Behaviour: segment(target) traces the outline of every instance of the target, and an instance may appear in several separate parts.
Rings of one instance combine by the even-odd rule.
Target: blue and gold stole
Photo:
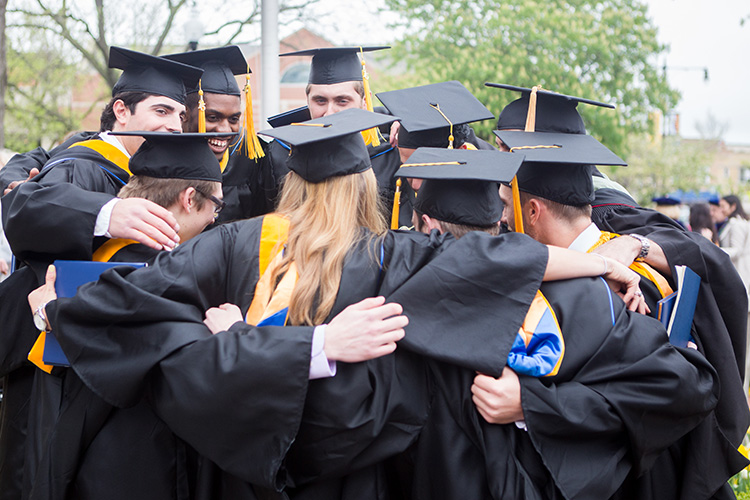
[[[289,222],[287,218],[274,214],[264,216],[259,247],[259,279],[255,288],[254,296],[245,318],[248,324],[259,326],[284,326],[288,319],[289,305],[293,291],[298,279],[298,275],[294,261],[290,264],[289,268],[277,284],[271,282],[273,271],[279,263],[283,257],[283,249],[288,237]]]

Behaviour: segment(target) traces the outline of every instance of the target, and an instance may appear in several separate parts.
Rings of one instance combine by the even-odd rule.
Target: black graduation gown
[[[224,470],[253,485],[278,490],[295,479],[287,477],[283,459],[296,436],[305,407],[312,333],[311,327],[255,327],[239,322],[227,331],[211,336],[202,321],[206,309],[229,301],[247,311],[258,276],[257,251],[262,219],[222,225],[167,254],[160,254],[152,267],[136,270],[115,269],[104,273],[97,284],[83,287],[74,299],[60,299],[47,308],[55,332],[77,375],[100,397],[113,406],[126,407],[137,403],[145,392],[157,415],[181,438]],[[410,321],[402,348],[491,372],[499,370],[538,286],[546,265],[546,248],[523,235],[495,238],[479,234],[457,240],[411,233],[388,233],[381,245],[378,239],[365,238],[346,260],[339,294],[332,315],[359,299],[383,293],[402,303]],[[335,400],[346,396],[325,387],[351,387],[356,395],[361,390],[363,404],[335,416],[341,427],[341,440],[331,439],[329,452],[321,445],[322,456],[352,453],[361,435],[382,438],[361,462],[334,460],[322,464],[323,472],[312,471],[311,476],[332,475],[338,477],[364,469],[397,449],[405,448],[413,438],[411,431],[392,437],[402,421],[417,420],[422,407],[414,397],[414,406],[396,411],[378,404],[378,386],[392,387],[391,360],[386,357],[377,364],[351,365],[331,380],[315,382]],[[514,334],[506,339],[489,333],[491,324],[506,323]],[[431,305],[437,302],[456,311],[450,318],[434,316]],[[452,333],[472,319],[474,328],[459,342]],[[478,319],[467,302],[489,312]],[[477,268],[457,266],[466,259],[477,263]],[[383,271],[374,257],[383,249]],[[396,424],[386,419],[395,412]],[[402,393],[398,401],[411,401]],[[358,421],[371,422],[360,427]]]
[[[9,407],[15,408],[12,415],[8,412],[3,415],[4,426],[0,441],[0,492],[19,492],[20,481],[5,483],[6,479],[21,477],[23,451],[15,444],[26,439],[29,393],[36,370],[27,366],[26,357],[37,336],[25,298],[28,293],[42,283],[47,265],[56,259],[90,260],[94,248],[107,239],[93,237],[94,224],[101,206],[114,197],[128,177],[127,173],[89,148],[81,147],[67,148],[68,143],[55,149],[57,153],[48,163],[63,160],[47,168],[31,181],[20,185],[7,195],[2,197],[4,230],[16,257],[29,267],[17,271],[0,285],[0,296],[12,299],[0,301],[0,340],[5,391],[10,394]]]
[[[275,189],[274,184],[274,179],[270,164],[264,157],[256,160],[245,155],[240,144],[239,149],[229,156],[227,165],[222,175],[222,181],[223,199],[226,205],[217,218],[217,223],[223,223],[236,220],[246,219],[271,212],[273,208],[273,193]]]
[[[448,365],[432,364],[438,390],[426,427],[413,451],[414,469],[413,498],[532,499],[584,499],[599,500],[609,498],[630,474],[636,475],[650,466],[656,455],[697,425],[716,404],[719,390],[715,371],[699,352],[675,348],[666,343],[666,332],[655,319],[628,312],[600,278],[544,283],[541,289],[559,320],[565,342],[564,356],[558,374],[548,377],[520,376],[522,406],[528,432],[511,425],[488,425],[473,406],[470,389],[475,373]]]
[[[83,499],[178,499],[255,498],[251,486],[219,470],[217,466],[199,455],[175,435],[143,399],[130,408],[117,408],[107,403],[90,390],[72,370],[64,370],[60,377],[61,396],[53,422],[37,422],[43,435],[34,443],[33,473],[27,466],[25,491],[22,498],[45,500]],[[109,262],[140,262],[154,258],[159,252],[138,243],[122,247]]]
[[[640,207],[627,195],[611,188],[597,190],[591,219],[602,229],[622,234],[635,233],[646,235],[662,247],[670,266],[687,265],[702,278],[696,310],[693,320],[694,337],[699,349],[718,372],[721,388],[721,396],[715,411],[680,443],[672,448],[657,461],[652,472],[640,479],[637,492],[625,493],[625,498],[633,494],[641,498],[707,499],[721,489],[718,498],[732,498],[733,494],[725,489],[727,480],[749,463],[737,450],[750,424],[750,413],[742,385],[744,367],[747,312],[746,295],[742,294],[744,287],[729,258],[722,250],[701,235],[687,231],[671,219],[656,211]],[[664,487],[678,482],[680,488]]]
[[[58,146],[49,151],[41,147],[25,153],[20,153],[13,156],[0,171],[0,192],[3,192],[11,182],[17,181],[26,180],[31,170],[36,167],[40,171],[51,157],[66,149],[74,143],[95,138],[100,132],[81,132],[73,135]]]

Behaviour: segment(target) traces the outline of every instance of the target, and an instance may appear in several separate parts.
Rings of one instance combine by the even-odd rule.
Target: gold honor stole
[[[134,240],[124,239],[111,239],[97,249],[92,258],[93,261],[102,262],[108,262],[118,251],[127,246],[138,242]],[[42,331],[35,342],[27,357],[30,362],[46,373],[50,374],[55,366],[44,363],[43,358],[47,332]]]
[[[287,218],[274,214],[264,216],[259,247],[259,274],[260,278],[255,288],[253,299],[246,315],[246,322],[251,325],[262,326],[270,325],[281,326],[285,325],[288,319],[289,305],[293,291],[298,279],[298,275],[294,261],[275,287],[271,280],[273,272],[283,257],[283,247],[288,239],[289,222]]]
[[[644,262],[633,262],[629,267],[630,269],[643,276],[655,285],[663,298],[667,296],[673,292],[668,282],[660,273]],[[620,236],[619,234],[603,231],[599,239],[587,252],[588,253],[592,252],[596,248],[613,239]]]
[[[128,156],[115,146],[109,143],[99,139],[93,139],[91,140],[83,141],[72,144],[69,148],[80,146],[88,148],[96,152],[106,159],[119,167],[126,172],[129,176],[132,175],[129,169],[129,160]]]
[[[557,374],[563,359],[565,351],[565,344],[562,332],[557,318],[551,306],[540,290],[536,294],[531,304],[522,325],[519,329],[508,357],[507,366],[519,374],[535,377],[552,376]]]

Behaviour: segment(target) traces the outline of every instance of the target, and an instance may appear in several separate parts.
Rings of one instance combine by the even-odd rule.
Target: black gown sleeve
[[[115,196],[120,187],[92,161],[78,159],[61,162],[45,170],[32,180],[17,187],[2,199],[4,229],[14,254],[23,260],[32,259],[51,261],[55,259],[91,260],[94,237],[94,226],[101,207]]]

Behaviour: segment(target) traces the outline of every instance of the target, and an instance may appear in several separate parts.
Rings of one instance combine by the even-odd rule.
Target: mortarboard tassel
[[[430,103],[429,105],[438,111],[442,116],[449,124],[449,134],[448,141],[449,143],[447,149],[454,149],[454,145],[453,124],[450,119],[446,116],[440,108],[439,103]]]
[[[392,212],[391,225],[391,229],[399,229],[399,215],[400,205],[401,185],[402,181],[400,177],[396,182],[396,190],[394,194],[393,208]]]
[[[362,74],[365,98],[366,108],[368,111],[373,112],[374,108],[373,109],[372,99],[369,82],[369,75],[366,70],[365,62],[362,47],[360,47],[360,57],[362,69]],[[373,128],[361,132],[362,134],[366,145],[371,145],[375,147],[380,146],[379,132],[377,128]]]
[[[511,184],[513,200],[514,214],[515,231],[519,233],[524,233],[523,223],[520,199],[520,195],[517,176],[515,175]],[[537,93],[541,86],[534,86],[532,89],[529,100],[529,105],[525,127],[525,132],[535,132],[535,126]]]
[[[250,71],[248,66],[248,71],[246,74],[246,83],[243,91],[245,95],[245,107],[243,127],[244,129],[245,152],[248,157],[253,159],[257,159],[265,156],[259,140],[255,132],[252,101],[252,96],[250,82]]]
[[[201,84],[201,80],[199,80],[199,88],[198,95],[199,93],[198,110],[198,133],[206,133],[206,106],[205,101],[203,97],[204,93]]]

